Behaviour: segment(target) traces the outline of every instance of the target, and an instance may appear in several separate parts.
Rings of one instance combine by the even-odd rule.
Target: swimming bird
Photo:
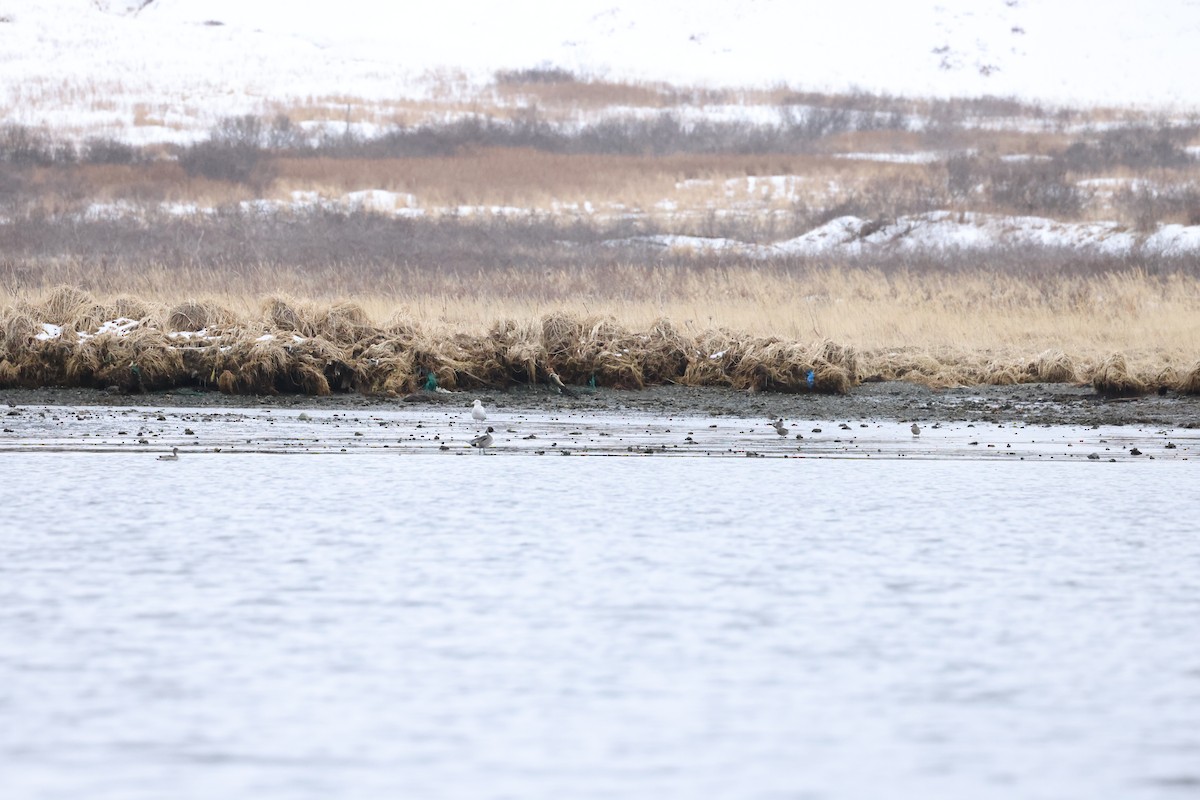
[[[487,417],[486,411],[483,406],[481,400],[475,399],[471,413],[474,420],[479,421],[485,421]]]
[[[921,431],[921,430],[918,424],[914,422],[911,427],[911,431],[913,436],[919,436]]]
[[[171,454],[166,454],[158,456],[157,460],[164,461],[175,461],[179,459],[178,452],[178,448],[173,446]]]
[[[784,423],[782,418],[780,418],[775,421],[772,424],[778,435],[785,436],[789,433]]]
[[[493,434],[494,430],[490,425],[485,432],[475,437],[470,441],[470,446],[482,450],[492,445],[494,441]]]

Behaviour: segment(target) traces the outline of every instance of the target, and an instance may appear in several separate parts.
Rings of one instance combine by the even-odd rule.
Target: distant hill
[[[346,0],[335,3],[301,3],[279,0],[0,0],[0,106],[9,120],[56,126],[89,126],[103,119],[109,97],[119,94],[125,101],[215,107],[237,114],[264,100],[344,95],[370,98],[412,96],[486,83],[496,69],[554,65],[586,76],[708,84],[768,86],[784,83],[800,89],[841,91],[853,88],[916,96],[1010,96],[1056,104],[1159,107],[1176,113],[1200,111],[1200,82],[1195,81],[1196,43],[1200,41],[1200,0],[1158,0],[1134,5],[1105,0],[1085,4],[1074,0],[840,0],[834,3],[791,0],[578,0],[555,4],[529,0],[449,0],[423,4]]]

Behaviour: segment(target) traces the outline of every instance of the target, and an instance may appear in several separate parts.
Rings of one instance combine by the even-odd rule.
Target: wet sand
[[[849,396],[787,396],[704,389],[661,388],[635,392],[598,391],[575,398],[528,390],[489,394],[430,394],[386,400],[356,396],[251,398],[185,392],[128,396],[73,390],[5,391],[0,454],[49,451],[163,454],[178,446],[184,458],[222,454],[349,454],[673,456],[725,457],[991,459],[1088,461],[1189,460],[1200,452],[1199,402],[1194,398],[1160,397],[1107,402],[1088,392],[1060,387],[1013,387],[934,392],[905,384],[873,384]],[[483,452],[469,444],[491,425],[494,443]],[[478,396],[489,410],[486,422],[473,419],[470,406]]]

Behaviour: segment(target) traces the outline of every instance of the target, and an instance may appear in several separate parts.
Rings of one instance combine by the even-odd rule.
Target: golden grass
[[[1162,387],[1195,394],[1200,386],[1200,280],[1181,276],[1162,278],[1135,272],[1088,278],[1046,277],[1025,279],[986,272],[940,275],[828,268],[794,272],[755,266],[719,269],[626,266],[589,269],[492,270],[466,276],[416,270],[377,276],[374,290],[349,293],[322,278],[277,270],[226,272],[140,271],[135,282],[1,293],[0,353],[7,359],[5,385],[63,381],[97,384],[113,375],[96,364],[119,364],[127,344],[108,334],[87,341],[114,340],[68,369],[72,339],[38,342],[32,338],[46,321],[91,334],[104,321],[121,316],[142,320],[139,359],[153,356],[168,365],[143,369],[139,381],[148,388],[179,380],[232,392],[357,390],[388,393],[412,391],[431,375],[445,388],[541,383],[552,368],[568,383],[636,387],[665,382],[804,392],[812,384],[824,391],[848,391],[860,380],[905,380],[933,387],[1038,382],[1090,383],[1103,395],[1137,394]],[[172,344],[165,332],[205,328],[221,346]],[[181,351],[187,378],[173,377],[167,351]]]
[[[1146,383],[1130,372],[1124,355],[1120,353],[1114,353],[1099,364],[1093,373],[1092,384],[1098,393],[1112,397],[1136,396],[1146,393]]]
[[[910,174],[921,167],[837,159],[824,156],[692,155],[663,156],[567,155],[517,148],[491,148],[455,156],[395,159],[283,158],[275,162],[277,195],[283,197],[298,189],[316,190],[332,195],[369,188],[412,193],[423,206],[495,205],[547,210],[553,203],[591,203],[599,208],[617,203],[628,208],[651,209],[662,200],[674,200],[699,209],[729,206],[724,181],[762,175],[804,176],[800,185],[814,187],[807,199],[825,198],[827,183],[837,181],[849,188],[883,177]],[[734,202],[762,204],[764,197],[744,191]],[[796,198],[775,198],[789,204]]]
[[[184,301],[147,318],[142,325],[123,334],[97,332],[100,323],[73,312],[88,305],[89,293],[58,286],[39,301],[20,300],[5,311],[4,358],[0,363],[0,387],[60,385],[143,391],[186,386],[213,388],[232,394],[300,393],[314,395],[353,390],[371,394],[402,394],[430,384],[453,390],[546,382],[553,371],[569,384],[637,388],[655,384],[722,385],[751,390],[847,392],[856,378],[853,350],[826,342],[805,345],[780,339],[722,334],[727,349],[713,353],[711,336],[686,336],[667,320],[657,320],[645,330],[631,329],[612,317],[551,314],[524,323],[501,319],[484,332],[441,329],[428,333],[416,325],[392,322],[380,328],[356,302],[298,303],[276,296],[263,301],[260,314],[235,318],[216,302]],[[64,336],[43,340],[35,337],[37,317],[64,307]]]
[[[505,105],[534,106],[558,111],[569,109],[619,107],[634,107],[657,108],[673,105],[674,94],[668,85],[659,84],[590,80],[553,83],[502,83],[496,86],[496,94]]]

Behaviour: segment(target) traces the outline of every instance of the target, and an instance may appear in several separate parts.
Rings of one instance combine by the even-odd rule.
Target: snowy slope
[[[973,213],[961,214],[941,211],[901,217],[882,225],[853,216],[839,217],[796,238],[767,245],[750,244],[730,239],[663,235],[638,237],[609,242],[614,246],[640,246],[706,253],[724,252],[744,257],[765,259],[784,256],[875,255],[900,252],[959,251],[978,251],[1031,248],[1071,249],[1086,253],[1120,256],[1139,254],[1173,257],[1200,252],[1200,226],[1162,225],[1151,235],[1138,235],[1117,224],[1106,222],[1082,223],[1064,222],[1038,217],[1014,217]]]
[[[445,88],[444,76],[458,75],[466,86],[483,86],[495,69],[553,64],[598,77],[656,79],[685,83],[767,86],[783,83],[802,89],[843,90],[854,87],[910,95],[1009,95],[1057,103],[1156,106],[1184,112],[1199,109],[1200,0],[1151,0],[1141,3],[1068,0],[703,0],[573,0],[567,4],[530,0],[446,0],[436,3],[347,0],[299,3],[280,0],[155,0],[143,5],[142,0],[0,0],[0,108],[9,121],[91,129],[115,126],[132,105],[142,104],[160,117],[162,131],[178,130],[200,116],[265,110],[271,101],[336,96],[371,98],[419,97]]]

